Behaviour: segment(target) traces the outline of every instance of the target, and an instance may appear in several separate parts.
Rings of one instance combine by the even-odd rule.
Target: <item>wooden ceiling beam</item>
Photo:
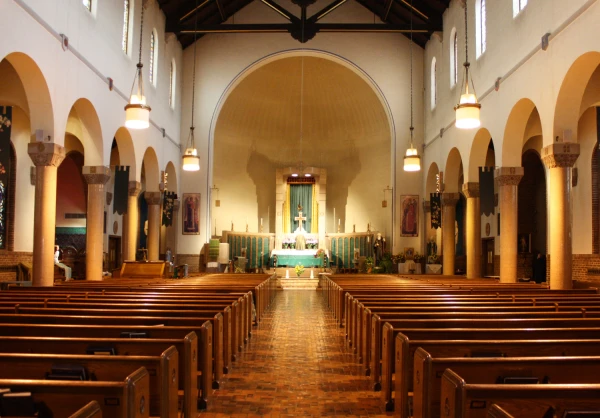
[[[271,0],[260,0],[261,2],[282,16],[291,22],[295,22],[299,20],[297,17],[287,10],[281,6]]]
[[[227,19],[227,17],[221,4],[220,0],[215,0],[215,1],[217,5],[220,16],[222,21],[225,22]]]
[[[319,32],[351,32],[410,33],[411,29],[409,24],[374,24],[352,23],[311,23],[307,22],[305,27],[310,27]],[[277,32],[290,32],[297,29],[298,25],[291,23],[286,23],[282,24],[214,24],[210,25],[206,24],[199,24],[196,30],[197,34],[216,33],[254,33]],[[441,27],[434,27],[428,24],[413,24],[413,33],[427,33],[441,30]],[[188,24],[186,25],[181,25],[175,32],[182,34],[194,34],[194,29],[193,25]]]
[[[327,6],[322,9],[318,12],[311,16],[308,20],[309,22],[313,22],[314,23],[318,21],[337,8],[347,2],[347,0],[335,0],[335,1],[331,3]]]

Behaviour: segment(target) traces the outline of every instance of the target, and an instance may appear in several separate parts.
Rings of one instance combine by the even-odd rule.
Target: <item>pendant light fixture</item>
[[[410,147],[406,151],[404,158],[404,171],[411,172],[420,171],[421,167],[421,158],[418,154],[417,150],[413,145],[413,134],[414,130],[413,121],[413,30],[413,11],[412,0],[411,0],[410,7],[411,7],[410,16],[410,30],[411,28],[410,37],[410,68],[411,102],[410,100],[411,112],[410,137]]]
[[[196,64],[196,51],[197,29],[197,14],[196,12],[194,27],[194,40],[193,69],[192,92],[191,121],[191,125],[185,152],[182,158],[182,167],[184,171],[200,171],[200,158],[195,147],[194,132],[194,118],[195,86]],[[197,8],[197,0],[196,1],[196,10]]]
[[[470,65],[468,57],[468,21],[467,8],[468,0],[465,0],[464,12],[465,20],[465,56],[463,86],[464,91],[461,95],[458,105],[454,108],[456,113],[456,119],[455,126],[460,129],[472,129],[480,126],[480,112],[481,104],[478,103],[473,82],[469,72]],[[472,87],[472,94],[469,89],[469,82]]]
[[[124,107],[126,116],[125,127],[133,129],[145,129],[149,127],[149,117],[151,109],[146,103],[146,98],[144,94],[144,90],[142,72],[143,65],[142,60],[142,46],[143,34],[144,12],[144,6],[142,1],[141,12],[140,39],[139,54],[139,59],[135,76],[130,95],[129,103]]]

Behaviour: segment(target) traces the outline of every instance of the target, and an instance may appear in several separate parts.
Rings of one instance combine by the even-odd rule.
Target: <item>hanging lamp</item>
[[[458,105],[455,106],[456,118],[455,126],[460,129],[472,129],[480,126],[480,112],[481,104],[478,103],[473,82],[469,72],[470,66],[468,55],[468,29],[467,6],[468,0],[465,0],[464,14],[465,16],[465,56],[463,86],[464,92],[461,94]],[[469,82],[472,87],[472,94],[469,89]]]
[[[125,107],[125,117],[126,115],[125,127],[133,129],[145,129],[149,127],[149,118],[151,107],[146,104],[146,98],[144,94],[144,90],[142,72],[143,65],[142,60],[142,47],[143,33],[144,11],[144,7],[142,3],[141,12],[140,39],[139,54],[139,59],[135,76],[130,95],[129,103]]]
[[[411,83],[411,114],[410,137],[410,147],[406,151],[404,158],[404,171],[411,172],[420,171],[421,167],[421,158],[418,154],[417,150],[413,145],[413,134],[414,130],[413,121],[413,31],[412,33],[413,25],[413,11],[412,0],[410,5],[411,9],[410,22],[411,27],[410,42],[410,71]]]
[[[197,29],[197,14],[196,12],[194,27],[194,38],[193,71],[192,94],[191,119],[191,126],[185,151],[182,157],[182,169],[185,171],[200,171],[200,157],[198,156],[198,152],[195,146],[194,131],[195,130],[194,123],[195,84],[196,66],[196,51]],[[196,1],[196,9],[197,7],[197,0]]]

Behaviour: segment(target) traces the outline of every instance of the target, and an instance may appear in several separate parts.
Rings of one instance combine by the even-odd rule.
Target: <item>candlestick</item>
[[[264,219],[260,218],[260,225],[263,226],[263,220]]]

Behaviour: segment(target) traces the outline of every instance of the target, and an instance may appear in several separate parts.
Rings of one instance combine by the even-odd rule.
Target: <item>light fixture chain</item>
[[[413,1],[411,0],[410,5],[411,9],[410,16],[410,77],[411,99],[410,103],[411,109],[411,120],[410,124],[411,146],[412,149],[413,145],[413,132],[414,128],[413,123]]]
[[[464,14],[465,18],[465,61],[468,65],[469,62],[468,55],[468,17],[467,8],[468,0],[465,0],[465,10]],[[467,82],[468,84],[468,80],[467,78]]]
[[[191,128],[194,129],[194,121],[195,99],[195,89],[196,67],[196,55],[197,45],[196,47],[197,41],[197,19],[198,13],[196,10],[194,25],[194,40],[193,63],[193,70],[192,91],[192,95],[191,118]],[[194,138],[192,132],[192,147],[194,147]],[[195,3],[195,10],[198,6],[198,1],[196,0]]]
[[[139,55],[139,59],[138,63],[141,64],[142,62],[142,50],[143,34],[144,14],[144,0],[141,0],[141,16],[140,35]]]
[[[303,164],[303,104],[304,82],[304,56],[302,56],[301,61],[301,86],[300,109],[300,163]]]

